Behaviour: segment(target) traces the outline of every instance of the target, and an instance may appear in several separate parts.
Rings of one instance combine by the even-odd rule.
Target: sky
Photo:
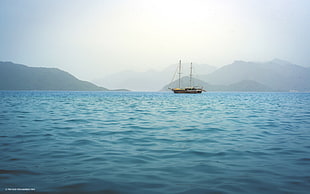
[[[119,71],[131,70],[135,71],[160,70],[172,64],[177,64],[180,58],[184,61],[210,65],[218,67],[229,64],[236,60],[253,61],[267,61],[278,58],[300,65],[310,67],[310,10],[310,0],[304,0],[0,0],[0,61],[8,61],[38,67],[55,67],[69,72],[81,79],[91,81]]]

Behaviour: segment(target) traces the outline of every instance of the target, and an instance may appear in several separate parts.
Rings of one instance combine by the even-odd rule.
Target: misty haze
[[[135,194],[157,193],[308,193],[310,189],[309,175],[310,171],[310,24],[310,0],[92,0],[0,0],[0,178],[0,193],[22,193],[27,192],[50,193],[131,193]]]

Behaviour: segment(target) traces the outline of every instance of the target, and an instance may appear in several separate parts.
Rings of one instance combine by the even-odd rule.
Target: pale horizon
[[[260,1],[256,0],[224,0],[220,1],[212,0],[185,0],[181,1],[173,0],[159,0],[155,1],[131,0],[105,1],[100,0],[80,1],[67,0],[63,1],[51,0],[42,1],[36,0],[0,0],[0,18],[1,30],[0,61],[10,61],[31,66],[55,67],[69,72],[80,79],[91,81],[117,72],[129,70],[141,72],[151,69],[160,70],[172,64],[176,64],[180,58],[185,63],[191,62],[219,67],[232,63],[236,60],[253,61],[263,62],[278,58],[303,66],[309,67],[310,56],[307,54],[310,49],[309,26],[308,22],[310,18],[310,1],[302,0],[264,0]]]

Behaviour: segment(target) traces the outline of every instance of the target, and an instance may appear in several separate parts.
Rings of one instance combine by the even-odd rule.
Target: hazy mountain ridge
[[[208,91],[256,91],[260,92],[279,91],[285,92],[292,91],[310,92],[310,68],[300,66],[278,59],[267,62],[254,62],[236,61],[232,64],[226,65],[218,69],[208,65],[198,65],[197,69],[194,65],[194,71],[193,86],[202,86]],[[56,68],[30,67],[10,62],[0,62],[0,90],[58,90],[81,91],[105,91],[109,89],[98,86],[89,82],[80,80],[66,72]],[[161,71],[156,71],[152,70],[145,72],[140,72],[128,71],[115,74],[108,76],[100,81],[104,83],[110,88],[114,89],[119,88],[129,89],[139,91],[167,91],[169,87],[178,87],[178,79],[170,84],[173,75],[177,76],[176,72],[177,64],[174,64]],[[189,63],[183,66],[182,87],[189,86],[189,78],[187,72]]]
[[[129,71],[125,71],[117,73],[104,77],[106,78],[94,80],[93,82],[99,85],[103,85],[109,88],[127,88],[131,90],[140,91],[158,91],[159,89],[158,87],[163,85],[168,82],[169,82],[169,80],[167,76],[166,77],[162,75],[161,79],[159,79],[160,75],[160,73],[156,71],[139,72]]]
[[[222,91],[251,92],[268,92],[275,91],[267,86],[251,80],[244,80],[233,84],[225,85],[212,85],[204,81],[198,79],[192,78],[192,85],[194,86],[198,86],[202,87],[207,91]],[[161,90],[162,91],[169,91],[168,87],[169,88],[179,87],[178,86],[178,79],[170,84],[164,86]],[[184,87],[189,85],[189,77],[187,76],[181,78],[181,87]]]
[[[199,80],[194,80],[198,85],[203,87],[208,91],[247,91],[268,92],[272,91],[277,92],[299,91],[304,92],[310,91],[310,68],[299,66],[279,59],[275,59],[271,61],[262,63],[260,62],[254,62],[236,61],[233,63],[222,67],[207,75],[200,75]],[[168,87],[177,87],[178,83],[178,79],[176,81],[163,87],[162,90],[166,92]],[[181,82],[186,84],[180,84],[184,87],[189,85],[189,77],[182,77]]]
[[[99,87],[91,83],[86,81],[82,81],[78,79],[72,75],[66,72],[56,68],[32,67],[27,66],[10,62],[0,62],[0,90],[58,90],[62,91],[66,90],[71,91],[105,91],[109,89]]]
[[[272,91],[288,91],[292,90],[301,91],[310,91],[310,68],[299,66],[279,59],[275,59],[268,62],[261,63],[257,62],[236,61],[233,63],[222,67],[210,74],[204,76],[203,80],[212,85],[230,85],[242,82],[246,80],[256,82]]]
[[[162,87],[171,81],[175,72],[177,68],[177,63],[169,66],[161,71],[150,70],[145,72],[125,71],[113,74],[105,77],[101,79],[93,80],[98,85],[103,85],[108,88],[126,88],[131,90],[140,91],[158,91],[162,89]],[[197,78],[198,78],[205,74],[213,72],[217,68],[209,65],[197,64],[193,64],[194,68],[193,71]],[[184,75],[189,75],[189,63],[185,63],[183,66]]]

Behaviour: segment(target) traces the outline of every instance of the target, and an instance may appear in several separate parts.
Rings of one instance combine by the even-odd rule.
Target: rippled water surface
[[[140,92],[8,92],[2,91],[0,95],[0,193],[9,188],[34,188],[38,192],[70,192],[127,193],[288,193],[307,193],[310,189],[310,93],[223,93],[183,94]]]

